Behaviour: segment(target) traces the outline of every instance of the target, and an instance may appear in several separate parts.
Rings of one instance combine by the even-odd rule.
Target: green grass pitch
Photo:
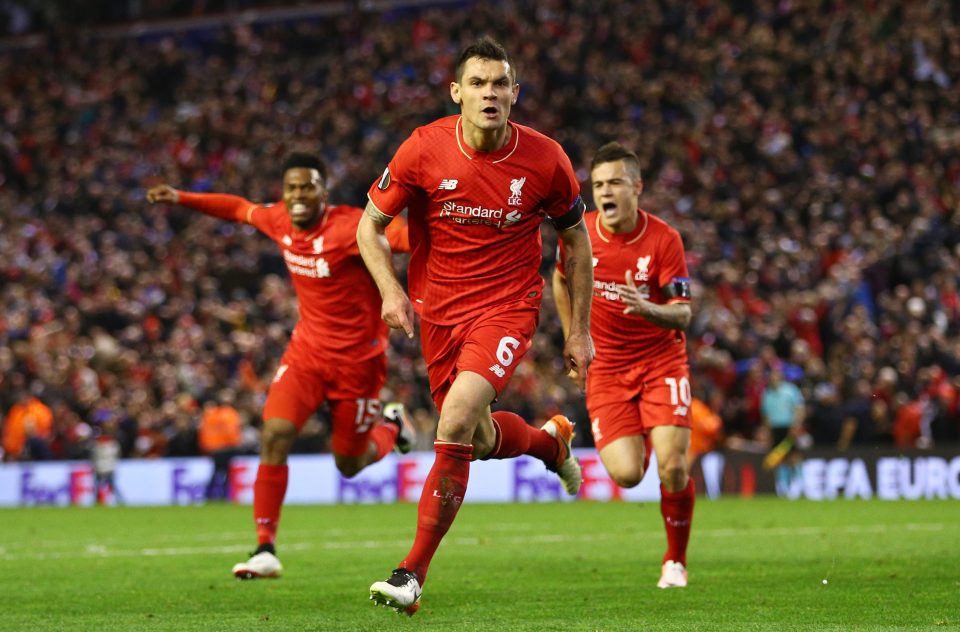
[[[0,510],[0,600],[4,605],[0,630],[574,630],[792,630],[954,629],[960,627],[960,504],[956,501],[839,501],[822,503],[773,499],[698,501],[689,553],[690,587],[663,591],[655,588],[664,541],[658,504],[613,503],[465,505],[433,562],[419,613],[411,619],[368,602],[368,584],[385,578],[412,542],[417,510],[414,505],[292,506],[285,508],[278,544],[286,575],[281,579],[241,582],[232,578],[229,569],[253,548],[251,509],[247,506],[136,508],[35,508]]]

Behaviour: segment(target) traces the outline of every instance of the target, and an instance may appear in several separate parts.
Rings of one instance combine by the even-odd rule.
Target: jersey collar
[[[632,244],[639,240],[645,232],[649,222],[648,214],[643,210],[638,207],[637,212],[639,216],[637,224],[634,229],[629,233],[612,233],[604,227],[601,221],[601,211],[598,210],[596,217],[596,231],[600,239],[608,243],[613,243]]]
[[[486,159],[495,164],[503,161],[510,157],[516,150],[519,144],[520,131],[512,122],[508,121],[507,123],[511,131],[511,137],[505,145],[496,151],[490,152],[477,151],[463,141],[461,124],[462,116],[459,116],[456,123],[455,134],[459,150],[469,159],[480,158]]]

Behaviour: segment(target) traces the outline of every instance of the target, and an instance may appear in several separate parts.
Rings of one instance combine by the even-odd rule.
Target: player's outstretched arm
[[[576,374],[574,380],[585,389],[587,368],[594,358],[594,347],[589,331],[593,281],[592,249],[587,231],[584,224],[580,221],[577,225],[558,232],[563,245],[565,254],[564,272],[570,303],[570,322],[567,328],[564,357],[568,369]]]
[[[392,218],[382,213],[370,202],[359,222],[357,232],[357,241],[361,256],[368,270],[378,287],[382,298],[382,306],[381,315],[386,324],[394,329],[402,329],[409,338],[413,338],[413,310],[410,301],[398,280],[392,265],[390,245],[385,234],[386,229]]]
[[[166,183],[148,189],[146,197],[148,202],[156,204],[174,204],[184,206],[224,220],[251,223],[251,213],[258,206],[244,198],[234,195],[207,193],[195,193],[177,190]]]
[[[657,304],[643,298],[633,279],[632,272],[628,269],[625,274],[625,284],[618,284],[617,287],[621,297],[626,306],[623,313],[628,314],[640,315],[652,324],[667,329],[687,329],[692,319],[692,310],[689,303]]]

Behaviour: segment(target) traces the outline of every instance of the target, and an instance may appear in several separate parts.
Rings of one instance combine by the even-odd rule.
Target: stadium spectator
[[[420,317],[422,349],[439,418],[434,463],[425,481],[418,508],[417,530],[412,548],[386,581],[376,582],[370,587],[371,599],[412,616],[416,612],[431,559],[456,516],[466,492],[471,460],[512,458],[530,453],[557,473],[568,493],[576,494],[582,481],[580,467],[571,450],[573,424],[563,415],[555,415],[538,430],[514,412],[491,412],[491,405],[510,380],[530,346],[539,320],[543,280],[539,273],[542,256],[540,223],[549,217],[569,254],[567,265],[571,308],[569,332],[562,354],[572,374],[582,386],[593,355],[589,324],[591,286],[590,245],[582,223],[583,203],[570,160],[556,141],[508,119],[519,93],[515,67],[503,47],[490,38],[481,38],[460,53],[449,92],[461,112],[416,129],[401,145],[378,181],[370,187],[368,206],[356,232],[360,251],[383,296],[383,320],[414,338],[413,304]],[[395,275],[384,230],[404,209],[408,209],[412,250],[409,274],[409,298]]]
[[[301,140],[322,146],[338,199],[360,206],[368,183],[411,127],[446,112],[434,96],[471,26],[483,22],[497,38],[527,42],[516,53],[526,87],[514,117],[559,139],[583,180],[589,158],[606,138],[639,148],[648,178],[643,202],[684,234],[696,310],[688,335],[692,380],[710,391],[729,437],[750,437],[759,423],[737,382],[761,345],[772,344],[779,359],[792,361],[795,339],[807,342],[810,356],[797,383],[814,409],[816,392],[835,387],[834,412],[853,398],[861,377],[882,393],[889,388],[870,367],[891,367],[897,377],[887,400],[891,419],[910,418],[925,388],[924,369],[940,365],[956,387],[960,366],[960,202],[960,139],[958,17],[953,3],[677,3],[596,1],[592,3],[466,2],[456,10],[411,7],[370,29],[369,13],[356,8],[331,17],[276,23],[150,23],[144,36],[78,31],[54,16],[34,15],[34,27],[55,29],[47,40],[5,40],[0,62],[0,315],[0,410],[8,410],[17,394],[30,390],[54,408],[59,400],[91,428],[101,397],[121,405],[119,437],[125,457],[135,456],[137,431],[157,422],[169,437],[176,416],[155,413],[182,395],[209,398],[225,385],[237,389],[239,411],[255,419],[297,311],[281,257],[257,231],[139,205],[143,189],[163,181],[183,182],[197,190],[245,190],[255,199],[274,198],[276,163]],[[561,413],[582,419],[583,398],[570,395],[566,378],[556,378],[563,332],[547,300],[534,344],[500,402],[533,421]],[[385,398],[407,402],[412,414],[436,418],[416,340],[391,339]],[[945,407],[925,436],[919,424],[908,446],[946,443],[960,422],[956,410]],[[553,262],[554,237],[544,232],[545,272]],[[140,18],[169,17],[171,8],[154,3]],[[611,61],[608,50],[627,53]]]
[[[638,156],[616,141],[600,147],[591,162],[590,180],[596,208],[583,218],[593,247],[594,286],[591,331],[597,345],[597,357],[587,377],[586,397],[593,438],[607,472],[620,487],[629,488],[639,485],[648,466],[651,448],[657,455],[661,500],[660,507],[668,544],[662,563],[658,588],[687,587],[686,551],[692,524],[695,490],[689,463],[692,394],[684,331],[692,320],[690,284],[682,238],[671,226],[639,205],[643,184]],[[555,302],[566,334],[571,324],[571,298],[566,290],[565,267],[571,255],[562,243],[553,280]]]
[[[150,203],[179,204],[222,220],[252,225],[278,243],[299,301],[299,320],[275,374],[262,413],[261,461],[255,478],[253,510],[258,546],[248,561],[235,564],[232,574],[241,579],[281,576],[282,566],[276,554],[275,539],[288,481],[287,459],[295,440],[310,416],[326,401],[332,418],[332,450],[339,471],[349,478],[395,449],[407,453],[413,444],[413,428],[406,419],[402,405],[394,404],[381,414],[380,392],[386,377],[386,327],[377,316],[378,292],[358,253],[355,234],[362,210],[354,207],[328,204],[327,165],[316,155],[294,151],[282,164],[283,198],[275,205],[258,205],[238,196],[184,192],[162,184],[147,191]],[[230,408],[228,424],[221,407],[233,402],[232,392],[228,400],[206,411],[198,433],[201,449],[214,455],[215,469],[208,492],[225,485],[230,458],[242,440],[238,411]],[[209,305],[219,320],[234,321],[245,318],[243,312],[228,305]],[[389,233],[394,249],[409,250],[402,224]],[[192,376],[191,384],[202,378]]]
[[[23,460],[43,460],[50,456],[50,441],[52,437],[53,417],[51,409],[39,399],[26,392],[20,392],[17,403],[10,407],[3,424],[2,443],[4,459],[8,461]]]

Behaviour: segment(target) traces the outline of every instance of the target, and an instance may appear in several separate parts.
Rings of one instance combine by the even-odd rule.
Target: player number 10
[[[683,405],[688,406],[692,403],[691,387],[687,377],[681,377],[678,384],[677,378],[669,377],[664,379],[670,388],[671,394],[671,404],[676,405],[682,402]]]

